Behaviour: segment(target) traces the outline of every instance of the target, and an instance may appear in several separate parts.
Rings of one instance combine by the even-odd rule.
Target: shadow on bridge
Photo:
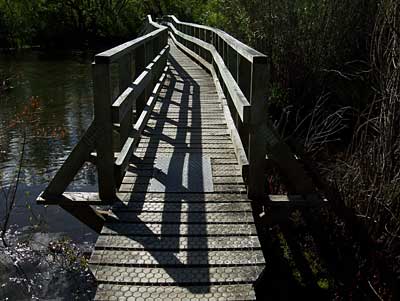
[[[127,211],[129,215],[129,223],[136,224],[138,235],[126,235],[129,239],[139,242],[143,247],[144,251],[148,251],[158,264],[146,267],[163,268],[173,280],[175,285],[186,286],[189,292],[203,294],[209,292],[210,275],[209,270],[205,199],[204,194],[196,194],[194,201],[196,206],[194,211],[188,193],[199,192],[199,187],[204,187],[202,162],[201,143],[201,120],[200,87],[196,82],[177,62],[170,54],[169,61],[168,82],[163,86],[167,93],[162,98],[159,113],[152,113],[159,115],[154,128],[147,127],[143,137],[150,137],[144,156],[133,156],[132,161],[136,166],[130,165],[126,179],[133,174],[137,177],[128,185],[123,181],[120,192],[128,192],[132,194],[129,200],[115,205],[119,208],[113,212],[118,220],[122,221],[127,220]],[[154,215],[150,223],[161,224],[161,233],[155,233],[139,215],[145,213],[144,204],[150,193],[152,185],[150,181],[153,177],[165,187],[165,195],[163,203],[163,210]],[[162,160],[164,156],[159,147],[162,140],[174,148],[171,155],[165,156],[169,162],[167,171],[155,169],[156,160]],[[187,278],[188,274],[182,272],[181,268],[192,268],[193,281]],[[106,225],[120,236],[126,234],[118,234],[119,229],[114,222]],[[172,100],[172,94],[178,90],[181,95],[180,100]],[[187,220],[181,220],[182,208],[187,208]],[[191,286],[190,283],[199,278],[204,285]],[[190,152],[190,147],[194,144],[201,146],[195,153]],[[186,260],[177,254],[183,250],[188,251]],[[172,119],[167,116],[167,112],[176,112],[177,116]],[[129,211],[129,205],[135,203],[136,212]],[[187,225],[187,234],[182,232],[183,224]],[[183,174],[186,159],[187,175]],[[195,136],[193,129],[197,129]],[[177,126],[172,128],[168,125]],[[185,188],[184,182],[188,183]]]

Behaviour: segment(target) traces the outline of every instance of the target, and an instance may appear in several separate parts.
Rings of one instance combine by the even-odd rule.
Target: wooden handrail
[[[292,184],[292,191],[298,193],[308,193],[314,190],[311,182],[286,144],[281,140],[268,119],[269,71],[269,61],[267,56],[244,44],[223,31],[212,27],[179,21],[174,15],[163,16],[163,24],[168,26],[171,39],[182,49],[211,72],[224,105],[224,112],[239,163],[242,167],[242,171],[248,188],[248,195],[250,199],[263,199],[265,195],[265,179],[264,168],[266,156],[275,160]]]
[[[172,23],[178,24],[178,29],[181,31],[187,33],[183,29],[185,26],[198,29],[203,30],[207,32],[216,34],[220,38],[224,40],[229,46],[234,47],[237,52],[242,56],[252,63],[267,63],[268,60],[266,55],[263,54],[236,39],[227,33],[219,29],[203,25],[198,24],[179,21],[174,15],[168,15],[163,18],[169,18],[174,22]],[[197,37],[206,42],[207,42],[205,38],[207,36],[205,35]]]
[[[160,25],[147,16],[144,28],[145,35],[110,49],[96,55],[93,63],[94,119],[90,127],[76,146],[41,196],[44,199],[62,199],[62,195],[67,187],[84,163],[88,161],[94,161],[97,166],[99,198],[104,201],[113,201],[116,196],[116,189],[120,184],[124,175],[134,148],[137,144],[141,134],[153,108],[166,76],[167,66],[167,59],[169,51],[167,27]],[[114,147],[113,132],[116,128],[119,133],[119,149],[115,152]],[[117,66],[117,87],[112,79],[115,75],[112,66]],[[136,116],[132,115],[135,108]],[[93,160],[93,153],[95,153],[95,160]],[[117,158],[114,153],[118,153]]]
[[[177,30],[174,25],[170,24],[169,26],[173,33],[207,50],[213,55],[214,61],[217,66],[223,81],[226,85],[228,92],[231,97],[234,104],[241,120],[246,123],[250,121],[250,104],[238,85],[232,75],[227,68],[220,54],[216,51],[215,47],[210,44],[203,41],[197,38],[192,37]]]

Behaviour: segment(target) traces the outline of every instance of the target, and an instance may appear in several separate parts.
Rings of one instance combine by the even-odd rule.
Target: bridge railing
[[[149,15],[144,29],[145,34],[133,40],[98,54],[94,57],[93,68],[94,119],[88,129],[43,193],[41,198],[49,200],[61,198],[65,190],[84,163],[88,161],[95,163],[97,168],[99,196],[101,200],[108,201],[115,199],[116,191],[121,182],[129,163],[129,159],[145,127],[165,79],[167,67],[167,58],[169,50],[167,28],[154,22]]]
[[[312,183],[305,174],[295,157],[281,140],[269,122],[268,113],[269,79],[269,58],[263,54],[237,40],[222,30],[206,26],[179,21],[174,15],[163,16],[163,24],[168,26],[171,39],[181,48],[211,72],[217,87],[223,95],[224,111],[237,157],[248,188],[248,196],[252,199],[259,199],[265,196],[265,168],[268,158],[273,159],[278,164],[280,168],[291,181],[295,193],[307,193],[313,190]]]

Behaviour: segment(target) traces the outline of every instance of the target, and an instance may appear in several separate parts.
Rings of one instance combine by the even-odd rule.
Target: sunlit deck
[[[246,300],[255,298],[253,285],[263,269],[265,264],[253,219],[251,204],[244,193],[246,191],[225,120],[223,110],[211,76],[172,44],[169,59],[167,77],[139,144],[133,155],[126,174],[119,189],[120,202],[112,206],[113,219],[104,225],[90,261],[92,271],[99,283],[96,300],[180,299],[185,300],[224,299]]]

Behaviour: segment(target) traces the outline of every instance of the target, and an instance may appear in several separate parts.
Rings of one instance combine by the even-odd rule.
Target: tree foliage
[[[174,14],[180,18],[190,21],[197,20],[202,13],[202,8],[207,1],[182,0],[54,0],[0,0],[0,47],[20,47],[34,44],[38,45],[71,47],[94,46],[98,44],[112,44],[135,37],[146,15],[151,14],[156,17],[168,14]]]

